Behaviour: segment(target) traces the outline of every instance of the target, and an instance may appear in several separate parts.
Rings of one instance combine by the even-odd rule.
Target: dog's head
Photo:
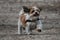
[[[23,8],[24,12],[25,12],[31,15],[32,16],[39,16],[42,9],[42,8],[35,6],[28,8],[30,7],[23,6]]]

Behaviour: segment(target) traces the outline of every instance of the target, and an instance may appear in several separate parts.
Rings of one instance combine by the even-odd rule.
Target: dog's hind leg
[[[21,34],[22,32],[22,26],[20,22],[20,20],[18,20],[18,34]]]

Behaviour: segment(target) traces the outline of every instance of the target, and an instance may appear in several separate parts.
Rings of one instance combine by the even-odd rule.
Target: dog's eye
[[[32,14],[34,11],[33,9]]]
[[[40,10],[36,10],[39,12],[40,12]]]

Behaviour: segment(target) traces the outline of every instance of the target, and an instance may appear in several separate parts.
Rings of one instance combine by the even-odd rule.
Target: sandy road
[[[0,40],[60,40],[60,28],[55,28],[47,29],[43,29],[43,31],[39,33],[34,31],[33,31],[31,35],[27,35],[25,34],[21,35],[17,34],[17,27],[15,26],[0,26]]]

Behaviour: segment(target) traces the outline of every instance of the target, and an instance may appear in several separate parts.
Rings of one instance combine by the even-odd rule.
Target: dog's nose
[[[35,14],[38,14],[36,11]]]

